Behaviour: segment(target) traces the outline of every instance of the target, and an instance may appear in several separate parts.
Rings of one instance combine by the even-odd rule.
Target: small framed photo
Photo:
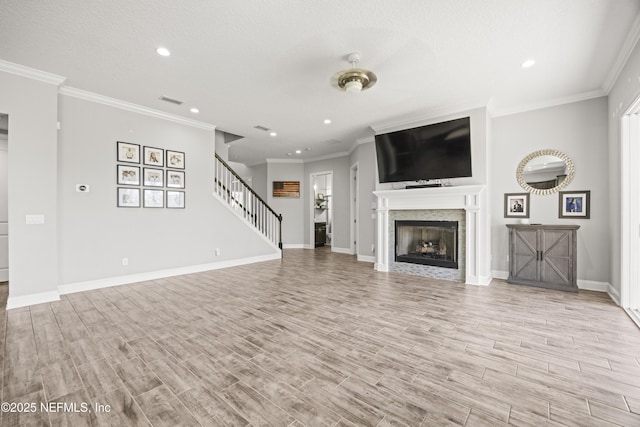
[[[185,208],[185,191],[175,191],[167,190],[167,208]]]
[[[181,171],[167,170],[166,173],[166,177],[167,187],[174,188],[180,188],[185,189],[185,172]]]
[[[559,218],[567,218],[590,219],[590,191],[561,191],[559,194]]]
[[[168,168],[181,169],[185,169],[185,153],[171,150],[166,150],[166,165]]]
[[[144,189],[144,208],[164,208],[164,190],[148,189]]]
[[[162,169],[148,168],[144,168],[144,186],[148,186],[163,187],[164,185],[164,172]]]
[[[140,207],[140,188],[127,188],[117,187],[117,207]]]
[[[119,162],[136,163],[140,164],[140,145],[136,144],[126,143],[128,142],[117,141],[117,159]]]
[[[162,167],[164,166],[164,150],[158,148],[143,146],[143,159],[144,157],[143,163],[146,165]]]
[[[504,196],[504,218],[529,218],[530,212],[529,206],[530,194],[528,193],[506,193]]]
[[[121,165],[117,165],[117,185],[140,185],[140,167],[136,166]]]

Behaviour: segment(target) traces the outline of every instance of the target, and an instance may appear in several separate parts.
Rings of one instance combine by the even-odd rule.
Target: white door
[[[8,268],[8,182],[7,178],[8,156],[8,142],[6,134],[0,132],[0,282],[7,282],[9,277]]]

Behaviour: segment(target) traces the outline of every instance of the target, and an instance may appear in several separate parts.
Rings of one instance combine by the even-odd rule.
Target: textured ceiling
[[[640,8],[638,0],[346,0],[273,0],[265,1],[145,0],[2,0],[0,19],[0,59],[67,77],[66,85],[217,125],[222,130],[245,137],[230,144],[231,160],[254,164],[268,158],[288,158],[286,153],[301,149],[303,153],[291,157],[310,158],[348,150],[356,139],[371,135],[371,125],[435,109],[489,104],[500,110],[603,90]],[[333,73],[349,67],[345,56],[352,51],[361,52],[361,66],[377,73],[378,85],[360,94],[342,93],[329,85]],[[163,95],[186,102],[181,107],[157,100]],[[165,45],[173,54],[167,58],[158,56],[154,50]],[[520,64],[529,57],[537,59],[534,68],[523,70]],[[278,132],[275,138],[253,127],[257,124]],[[192,105],[201,109],[197,117],[188,111]],[[329,126],[322,123],[327,117],[333,121]]]

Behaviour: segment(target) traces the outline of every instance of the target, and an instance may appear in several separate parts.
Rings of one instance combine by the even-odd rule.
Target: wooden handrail
[[[259,200],[263,203],[266,208],[270,211],[277,217],[281,217],[281,215],[277,214],[251,187],[216,153],[215,155],[216,159],[220,161],[233,175],[235,177]]]

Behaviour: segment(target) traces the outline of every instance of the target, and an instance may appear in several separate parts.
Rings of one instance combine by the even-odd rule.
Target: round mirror
[[[517,168],[516,175],[518,182],[523,189],[533,194],[544,195],[556,193],[571,182],[575,173],[575,168],[572,160],[565,154],[557,150],[547,149],[534,152],[525,157],[520,163]]]

